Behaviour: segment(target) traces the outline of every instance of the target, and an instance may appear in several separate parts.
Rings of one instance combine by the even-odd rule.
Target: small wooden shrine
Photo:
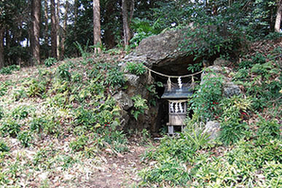
[[[165,85],[165,89],[164,93],[161,98],[167,100],[168,102],[168,108],[169,122],[167,123],[168,129],[168,134],[170,135],[174,135],[175,133],[175,129],[176,127],[180,127],[181,131],[183,130],[184,126],[184,120],[186,119],[187,115],[187,107],[188,97],[192,95],[193,94],[192,89],[189,85],[190,84],[182,84],[179,80],[178,84],[172,83],[167,84],[169,85]]]

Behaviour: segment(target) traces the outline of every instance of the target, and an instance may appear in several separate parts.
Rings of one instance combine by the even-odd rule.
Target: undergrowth
[[[77,178],[85,178],[86,169],[101,163],[101,159],[100,155],[104,155],[106,150],[108,154],[115,155],[128,151],[128,140],[120,125],[120,109],[112,95],[122,89],[126,81],[116,62],[107,62],[91,59],[84,57],[82,61],[67,60],[63,62],[58,62],[54,59],[50,58],[45,61],[45,66],[39,66],[33,69],[32,74],[28,73],[27,76],[19,77],[0,83],[0,132],[1,136],[0,145],[0,185],[9,186],[35,186],[30,183],[36,182],[36,185],[51,185],[52,174],[66,174],[63,183],[68,183],[73,181]],[[1,74],[11,74],[12,67],[1,69]]]
[[[277,49],[273,49],[268,55],[257,53],[252,56],[246,55],[241,62],[234,66],[233,70],[229,72],[225,71],[226,76],[232,78],[232,81],[239,85],[241,89],[241,94],[228,97],[224,96],[224,92],[222,88],[224,82],[223,77],[206,69],[203,78],[202,83],[197,86],[194,93],[189,102],[189,110],[193,110],[193,116],[186,119],[186,130],[177,137],[169,137],[165,136],[161,141],[158,147],[152,147],[143,155],[142,159],[148,166],[141,170],[139,174],[142,179],[140,186],[149,187],[153,186],[160,187],[282,187],[282,181],[281,175],[282,171],[282,139],[281,130],[282,82],[281,67],[278,62],[282,59],[276,59],[277,55]],[[220,123],[220,130],[216,139],[210,141],[209,134],[204,129],[204,124],[209,121],[214,121]]]

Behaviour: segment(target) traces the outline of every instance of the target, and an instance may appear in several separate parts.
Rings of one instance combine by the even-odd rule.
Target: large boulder
[[[176,30],[170,30],[162,33],[158,35],[151,36],[147,38],[142,40],[139,45],[134,52],[125,57],[124,60],[125,61],[143,62],[148,67],[161,72],[166,73],[181,75],[183,74],[187,74],[187,68],[189,64],[195,63],[192,56],[188,56],[186,52],[181,49],[182,42],[185,38],[185,31],[188,29],[180,29]]]

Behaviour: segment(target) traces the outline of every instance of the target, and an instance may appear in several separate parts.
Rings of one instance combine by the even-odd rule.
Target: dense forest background
[[[275,0],[266,1],[262,0],[195,0],[187,1],[179,0],[175,1],[163,0],[149,0],[145,1],[137,0],[120,0],[116,1],[112,0],[36,0],[1,0],[0,5],[0,68],[11,65],[32,65],[49,57],[53,57],[59,60],[69,57],[76,57],[80,55],[79,46],[87,50],[107,50],[115,48],[123,48],[127,50],[135,47],[143,38],[160,33],[165,30],[193,25],[196,29],[191,33],[197,34],[197,37],[202,37],[208,44],[206,47],[211,49],[208,56],[216,51],[225,51],[229,49],[236,48],[246,41],[252,41],[273,36],[271,33],[280,31],[281,18],[281,0]],[[205,30],[206,26],[215,26],[216,30],[211,31]],[[185,49],[189,52],[190,49]]]

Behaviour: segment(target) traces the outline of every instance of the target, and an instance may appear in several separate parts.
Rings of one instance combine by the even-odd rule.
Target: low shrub
[[[200,114],[199,119],[204,122],[208,120],[213,120],[218,116],[219,116],[218,106],[222,98],[222,94],[223,78],[221,77],[214,77],[215,73],[209,73],[203,77],[203,84],[200,84],[196,90],[197,90],[192,96],[190,102],[189,100],[190,106],[190,110],[193,110],[194,114]]]
[[[0,152],[6,152],[10,151],[10,149],[7,145],[4,140],[1,139],[0,142]]]
[[[72,77],[71,73],[69,72],[69,68],[67,64],[65,63],[63,64],[62,64],[59,66],[58,67],[56,71],[56,72],[60,79],[61,78],[63,80],[70,81]]]
[[[22,119],[27,118],[30,112],[30,108],[29,110],[27,106],[20,106],[15,108],[14,108],[11,114],[14,119]]]
[[[46,91],[46,83],[42,81],[42,82],[35,79],[32,79],[28,81],[23,83],[23,84],[26,88],[26,92],[29,97],[41,97],[44,92]]]
[[[257,139],[259,143],[263,143],[268,142],[273,139],[277,139],[281,138],[281,133],[280,128],[281,126],[276,119],[270,120],[265,120],[264,118],[260,117],[260,121],[257,123],[258,127],[257,135]]]
[[[31,143],[30,142],[33,138],[33,136],[31,132],[27,130],[25,131],[21,131],[17,136],[17,138],[21,143],[24,147],[26,147],[30,146]]]
[[[122,72],[116,67],[115,67],[111,68],[111,69],[107,71],[107,76],[105,82],[107,84],[111,86],[116,88],[117,87],[122,87],[125,82],[125,80],[123,72]]]
[[[1,126],[0,127],[0,131],[3,136],[10,136],[14,138],[17,137],[18,134],[21,130],[20,131],[21,125],[19,124],[15,121],[10,119],[5,119],[7,120],[3,121]]]
[[[125,70],[132,74],[135,74],[139,76],[140,75],[144,74],[146,72],[146,68],[144,67],[143,63],[137,63],[131,62],[127,62],[126,65]]]
[[[83,151],[85,147],[86,147],[89,140],[90,139],[86,136],[84,135],[82,135],[78,137],[77,136],[76,140],[75,140],[71,142],[70,141],[69,147],[70,147],[72,151],[78,152],[79,151]]]
[[[12,74],[13,71],[19,71],[20,70],[20,66],[16,65],[10,65],[12,66],[4,67],[1,69],[0,70],[0,74]]]
[[[58,61],[54,58],[51,57],[47,59],[44,61],[44,63],[46,67],[50,67],[56,64],[57,62]]]

